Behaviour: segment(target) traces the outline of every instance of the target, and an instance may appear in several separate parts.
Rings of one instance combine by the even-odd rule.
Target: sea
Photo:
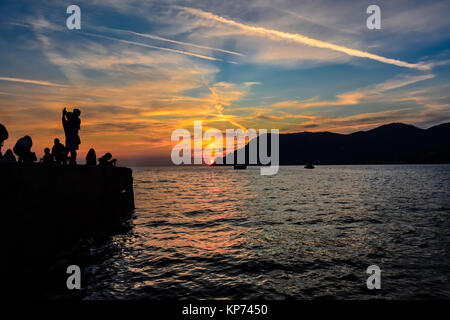
[[[299,166],[282,166],[275,176],[262,176],[258,167],[250,167],[246,170],[235,170],[231,167],[199,166],[135,167],[133,171],[136,210],[124,230],[88,246],[88,263],[84,266],[81,298],[88,299],[375,299],[450,299],[450,165],[353,165],[349,166],[319,166],[309,170]],[[366,272],[371,265],[379,268],[379,289],[368,289],[367,280],[372,275]]]

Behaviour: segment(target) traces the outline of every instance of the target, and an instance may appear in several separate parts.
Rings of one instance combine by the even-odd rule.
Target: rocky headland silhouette
[[[280,165],[306,165],[310,164],[323,165],[382,164],[435,164],[450,163],[450,122],[434,126],[427,129],[422,129],[412,125],[400,123],[394,123],[383,125],[367,131],[360,131],[348,134],[341,134],[329,132],[307,132],[280,134],[279,139]],[[249,164],[249,146],[245,145],[246,164]],[[222,162],[228,166],[234,163],[228,163],[224,157]],[[270,137],[267,137],[270,155]],[[234,158],[236,162],[238,151],[235,151]]]

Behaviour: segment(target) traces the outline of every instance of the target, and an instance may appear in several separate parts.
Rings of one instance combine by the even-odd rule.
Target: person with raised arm
[[[66,108],[64,108],[62,114],[62,122],[66,138],[66,147],[69,153],[70,153],[69,164],[75,165],[76,163],[77,152],[76,152],[79,148],[81,141],[78,133],[80,129],[81,125],[80,115],[81,113],[79,109],[74,109],[73,112],[67,112]]]

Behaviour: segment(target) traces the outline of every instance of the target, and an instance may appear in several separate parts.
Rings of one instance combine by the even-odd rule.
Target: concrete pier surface
[[[110,232],[120,227],[132,214],[134,207],[134,200],[132,170],[124,167],[68,166],[47,165],[34,163],[0,163],[0,209],[6,230],[8,251],[14,256],[23,253],[40,255],[62,250],[68,245],[84,237]]]

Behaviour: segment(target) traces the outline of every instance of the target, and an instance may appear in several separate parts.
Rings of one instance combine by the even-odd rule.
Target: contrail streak
[[[207,12],[197,9],[185,7],[177,7],[191,14],[211,20],[230,25],[241,29],[246,32],[255,34],[273,39],[284,39],[299,43],[305,44],[313,47],[324,48],[344,53],[352,56],[371,59],[381,62],[398,66],[422,70],[429,70],[432,66],[425,64],[415,63],[410,63],[399,60],[388,58],[362,51],[345,47],[331,43],[311,38],[301,34],[296,34],[270,29],[248,25]]]
[[[155,40],[163,41],[176,44],[209,50],[221,52],[234,55],[240,56],[244,56],[244,55],[238,52],[217,48],[196,44],[180,41],[164,38],[162,37],[149,34],[145,34],[127,30],[108,28],[109,30],[136,35],[138,36],[147,38]]]
[[[223,61],[223,60],[216,58],[202,55],[185,51],[174,49],[162,47],[155,46],[138,42],[120,39],[112,37],[97,34],[88,32],[83,32],[83,34],[86,34],[92,36],[101,38],[120,42],[134,45],[138,46],[167,51],[180,54],[187,55],[195,57],[202,59],[213,61]]]
[[[0,77],[0,80],[14,82],[27,83],[39,85],[48,86],[61,87],[65,87],[65,85],[58,84],[46,81],[34,80],[24,79],[18,78],[4,77]]]

